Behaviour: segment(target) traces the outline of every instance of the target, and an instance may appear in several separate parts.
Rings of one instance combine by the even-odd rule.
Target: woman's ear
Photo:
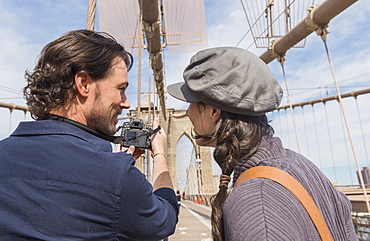
[[[83,97],[87,97],[90,91],[90,86],[92,82],[92,80],[90,76],[87,72],[83,71],[81,71],[77,73],[74,78],[78,94],[82,96]]]
[[[221,110],[212,107],[212,117],[214,122],[217,122],[220,117],[221,114]]]

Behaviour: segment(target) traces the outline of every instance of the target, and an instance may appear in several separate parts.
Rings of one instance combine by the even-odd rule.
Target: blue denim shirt
[[[168,236],[174,232],[177,221],[177,201],[174,191],[168,188],[157,189],[153,194],[152,186],[145,177],[134,165],[135,161],[132,156],[124,153],[113,153],[111,144],[107,141],[94,136],[70,124],[52,120],[22,122],[11,136],[0,142],[0,240],[158,240]]]

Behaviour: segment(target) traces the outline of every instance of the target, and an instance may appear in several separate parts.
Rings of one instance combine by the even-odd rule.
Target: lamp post
[[[202,160],[198,158],[195,162],[196,162],[197,179],[198,185],[198,190],[199,204],[202,204],[201,191],[202,180],[201,179],[202,164]]]

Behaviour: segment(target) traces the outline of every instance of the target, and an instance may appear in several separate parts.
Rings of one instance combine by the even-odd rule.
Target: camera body
[[[152,127],[144,124],[143,120],[138,118],[134,118],[129,122],[124,122],[122,128],[121,135],[123,139],[120,143],[123,147],[128,147],[132,145],[136,148],[151,149],[151,135]]]

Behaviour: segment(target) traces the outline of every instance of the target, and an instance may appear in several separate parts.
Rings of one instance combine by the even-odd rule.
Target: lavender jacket
[[[279,184],[269,179],[255,178],[246,181],[233,190],[227,199],[224,206],[224,224],[226,240],[238,241],[251,240],[305,240],[310,241],[321,240],[318,233],[306,211],[294,195]],[[259,149],[252,157],[244,161],[235,168],[234,181],[242,171],[255,166],[272,166],[280,169],[288,173],[298,180],[306,189],[313,199],[320,210],[326,222],[334,240],[358,240],[354,228],[351,217],[351,204],[345,195],[334,188],[329,180],[313,163],[303,156],[283,147],[279,137],[265,136]]]

